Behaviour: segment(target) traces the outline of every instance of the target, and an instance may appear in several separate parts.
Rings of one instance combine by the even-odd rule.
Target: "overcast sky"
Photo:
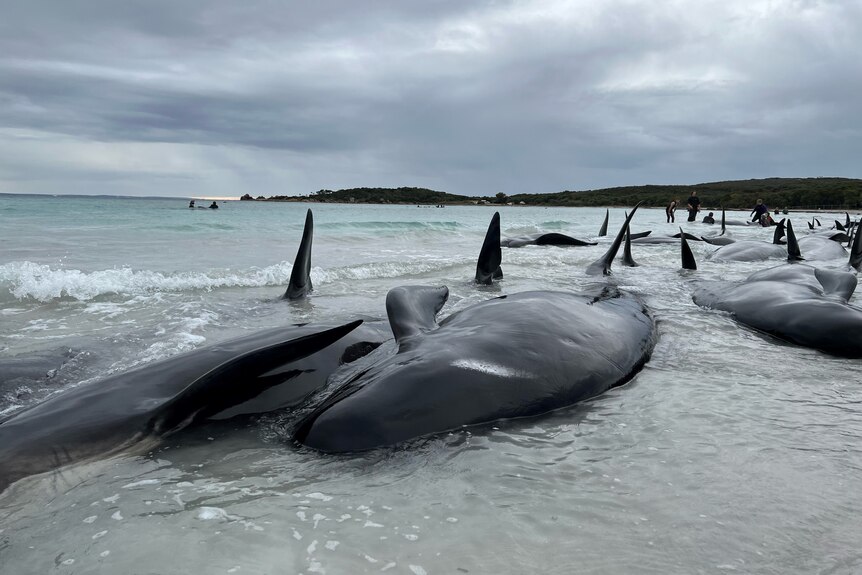
[[[322,188],[418,186],[467,195],[574,190],[652,183],[686,183],[767,177],[862,176],[862,1],[752,0],[610,0],[469,2],[464,0],[359,2],[355,0],[302,2],[242,0],[50,1],[0,1],[0,192],[210,196],[306,194]]]

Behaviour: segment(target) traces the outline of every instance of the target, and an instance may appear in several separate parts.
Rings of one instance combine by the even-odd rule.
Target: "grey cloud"
[[[7,6],[0,27],[0,145],[4,130],[32,130],[90,150],[94,142],[147,145],[147,154],[185,154],[188,160],[177,170],[127,171],[95,165],[50,164],[0,158],[0,187],[5,191],[34,191],[46,181],[82,181],[134,190],[150,176],[169,194],[171,182],[195,182],[202,188],[228,181],[270,190],[294,186],[292,193],[359,185],[425,185],[458,193],[535,192],[645,183],[678,183],[747,177],[820,175],[857,176],[862,123],[855,101],[862,82],[855,59],[862,46],[852,23],[862,21],[862,8],[851,3],[810,2],[690,2],[665,6],[647,2],[346,2],[212,2],[166,1],[122,3],[105,0],[79,3],[26,2]],[[24,148],[38,155],[38,143]]]

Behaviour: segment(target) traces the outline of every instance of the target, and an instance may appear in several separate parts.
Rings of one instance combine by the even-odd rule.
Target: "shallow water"
[[[735,324],[727,315],[698,308],[691,302],[692,283],[700,279],[740,279],[757,269],[780,263],[718,263],[704,260],[715,247],[692,242],[700,270],[681,272],[678,244],[632,247],[640,268],[614,267],[613,282],[642,296],[657,320],[660,337],[651,361],[633,381],[586,403],[545,416],[455,432],[361,455],[328,457],[290,444],[283,434],[290,415],[268,415],[253,423],[222,423],[171,439],[151,454],[120,456],[21,482],[0,496],[0,572],[113,573],[496,573],[856,573],[862,571],[862,504],[862,386],[859,360],[841,359],[778,342]],[[0,196],[0,353],[7,357],[57,357],[50,376],[0,390],[0,413],[9,413],[66,387],[253,330],[303,321],[334,321],[383,316],[387,289],[404,284],[446,284],[452,292],[442,316],[496,295],[534,289],[577,290],[598,281],[582,271],[607,248],[608,237],[596,247],[503,249],[503,282],[479,288],[469,283],[492,209],[481,207],[315,205],[314,294],[306,305],[294,305],[278,300],[286,285],[308,205],[228,202],[219,210],[188,210],[182,200]],[[552,230],[588,240],[598,232],[604,209],[502,207],[504,237]],[[675,232],[660,210],[638,210],[632,231]],[[733,237],[770,240],[772,229],[730,227]],[[691,234],[718,233],[715,226],[681,222]],[[622,223],[623,209],[611,209],[610,231]],[[796,231],[806,230],[807,214],[793,214]],[[821,215],[824,224],[844,215]]]

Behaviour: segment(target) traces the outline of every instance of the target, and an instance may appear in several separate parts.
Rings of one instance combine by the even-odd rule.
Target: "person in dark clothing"
[[[208,207],[211,209],[218,209],[219,207],[216,201],[213,201],[211,205]]]
[[[753,216],[751,220],[753,222],[758,222],[761,220],[761,216],[769,211],[767,207],[763,202],[762,199],[757,199],[756,204],[752,211]]]
[[[713,212],[709,212],[709,214],[703,218],[702,223],[709,224],[713,224],[715,223],[714,214]]]
[[[195,206],[195,201],[193,198],[192,200],[190,200],[188,208],[194,208]]]
[[[671,223],[675,222],[675,216],[674,214],[678,203],[676,199],[673,199],[670,203],[666,208],[667,223]]]
[[[687,201],[687,208],[689,213],[688,220],[690,222],[695,221],[696,216],[699,209],[700,200],[697,196],[697,191],[692,191],[691,195]]]

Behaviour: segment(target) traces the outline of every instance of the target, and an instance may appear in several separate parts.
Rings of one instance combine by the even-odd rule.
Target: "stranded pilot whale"
[[[331,453],[363,451],[457,428],[500,420],[538,415],[588,399],[631,380],[650,357],[656,338],[655,323],[641,300],[610,287],[584,294],[544,291],[523,292],[491,299],[454,313],[437,324],[434,318],[449,296],[447,287],[407,286],[390,290],[386,303],[398,349],[381,348],[349,367],[341,385],[297,425],[293,438],[310,448]]]
[[[823,351],[829,354],[846,357],[862,357],[862,310],[846,303],[856,286],[856,273],[814,268],[800,264],[787,264],[755,273],[742,282],[709,282],[701,284],[693,293],[693,300],[698,306],[730,312],[738,322],[789,342]]]
[[[297,424],[292,437],[304,445],[325,452],[354,452],[395,444],[409,439],[492,421],[539,415],[598,395],[633,378],[649,358],[657,338],[654,320],[640,299],[609,286],[586,293],[531,291],[497,297],[454,313],[437,324],[436,317],[449,297],[447,287],[402,286],[387,293],[386,308],[395,340],[332,375],[333,391]],[[590,266],[592,273],[610,274],[610,266],[637,207],[633,209],[605,256]],[[480,255],[480,269],[495,270],[496,258],[484,266]]]
[[[297,404],[324,384],[328,376],[342,364],[368,353],[388,337],[358,321],[333,327],[306,325],[271,329],[185,353],[59,393],[40,403],[17,412],[0,422],[0,491],[21,478],[56,469],[71,463],[112,455],[136,447],[147,448],[162,437],[209,418],[218,418],[232,410],[242,413],[253,412],[249,407],[258,395],[278,389],[266,406],[254,408],[257,413]]]

